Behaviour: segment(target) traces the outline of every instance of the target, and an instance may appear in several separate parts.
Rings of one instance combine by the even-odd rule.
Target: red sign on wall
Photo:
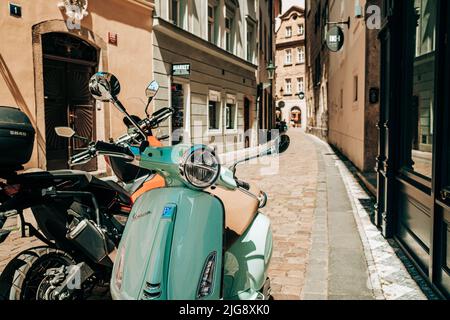
[[[118,42],[118,35],[115,33],[108,32],[108,42],[109,44],[117,46]]]

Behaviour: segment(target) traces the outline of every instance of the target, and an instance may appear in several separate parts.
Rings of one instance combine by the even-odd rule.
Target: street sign
[[[344,33],[341,27],[337,26],[333,26],[328,30],[326,39],[326,43],[329,50],[333,52],[337,52],[343,47],[344,41]]]
[[[190,74],[190,64],[173,64],[172,67],[172,75],[175,76],[189,76]]]
[[[305,98],[305,93],[304,92],[300,92],[299,91],[298,96],[300,100],[304,100]]]

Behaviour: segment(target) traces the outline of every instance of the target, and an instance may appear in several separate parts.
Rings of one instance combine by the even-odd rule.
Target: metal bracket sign
[[[341,27],[335,25],[328,30],[326,38],[326,43],[329,50],[333,52],[337,52],[343,47],[344,43],[344,33]]]
[[[189,63],[187,64],[173,64],[172,67],[172,76],[189,76],[190,74],[190,65]]]

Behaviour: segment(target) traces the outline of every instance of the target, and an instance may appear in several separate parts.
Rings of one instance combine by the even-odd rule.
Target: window
[[[216,29],[217,31],[216,14],[217,8],[218,7],[211,4],[209,5],[208,6],[208,41],[212,43],[217,44]]]
[[[247,24],[247,59],[249,62],[253,62],[254,58],[254,42],[255,44],[254,37],[254,24],[249,22]]]
[[[292,28],[291,26],[287,26],[286,29],[286,37],[288,38],[292,37]]]
[[[298,34],[301,36],[305,35],[304,34],[304,26],[303,24],[299,24],[298,27]]]
[[[285,65],[289,65],[292,64],[292,51],[291,49],[287,49],[286,51],[285,60]]]
[[[226,106],[226,129],[228,130],[232,130],[236,129],[236,124],[235,120],[236,112],[236,105],[227,103]]]
[[[209,113],[209,130],[219,130],[220,126],[220,103],[216,101],[209,101],[208,111]]]
[[[221,113],[220,92],[214,91],[210,91],[209,95],[208,108],[208,126],[209,130],[214,131],[218,131],[220,130],[221,122],[220,123]]]
[[[433,171],[433,142],[436,132],[434,126],[434,112],[436,101],[435,90],[437,85],[436,78],[436,68],[440,68],[436,64],[436,34],[439,15],[437,11],[438,5],[429,0],[416,1],[407,8],[414,9],[414,18],[405,27],[410,37],[406,38],[410,41],[407,45],[408,50],[404,57],[406,69],[412,71],[403,77],[407,83],[404,87],[409,89],[402,95],[404,105],[402,115],[407,122],[403,141],[405,152],[403,156],[402,163],[405,169],[431,180]]]
[[[285,79],[285,94],[287,95],[291,95],[292,93],[292,83],[291,79]]]
[[[302,77],[298,78],[297,79],[297,91],[298,93],[303,92],[304,92],[304,78]]]
[[[225,49],[229,52],[234,53],[234,13],[231,9],[227,8],[225,19]]]
[[[354,87],[353,85],[354,89],[353,88],[354,92],[354,102],[357,102],[359,97],[358,96],[359,93],[358,76],[354,76]]]
[[[305,52],[303,47],[297,49],[298,55],[298,63],[300,64],[304,64],[305,62]]]
[[[174,25],[180,26],[180,0],[171,0],[171,19]]]

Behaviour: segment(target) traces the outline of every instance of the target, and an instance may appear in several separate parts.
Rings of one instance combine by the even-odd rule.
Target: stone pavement
[[[349,299],[361,300],[372,299],[427,299],[411,277],[391,246],[369,221],[368,212],[374,203],[367,193],[363,190],[345,164],[341,161],[327,144],[312,136],[306,134],[292,128],[289,133],[292,142],[289,150],[280,157],[278,174],[271,176],[262,175],[261,169],[267,167],[267,164],[253,164],[239,166],[237,175],[240,179],[256,183],[269,195],[268,206],[262,210],[271,218],[274,236],[274,252],[269,272],[272,282],[274,299],[334,300]]]
[[[373,205],[373,199],[362,189],[353,175],[350,167],[339,159],[327,144],[296,129],[289,130],[291,145],[289,150],[278,158],[268,157],[263,158],[256,164],[245,164],[237,167],[237,176],[242,180],[258,184],[268,195],[268,205],[262,211],[271,218],[274,238],[274,250],[269,273],[272,283],[274,299],[427,299],[408,272],[392,247],[369,221],[368,213]],[[41,244],[35,239],[21,239],[18,232],[14,232],[0,247],[0,273],[11,258],[24,249]]]

